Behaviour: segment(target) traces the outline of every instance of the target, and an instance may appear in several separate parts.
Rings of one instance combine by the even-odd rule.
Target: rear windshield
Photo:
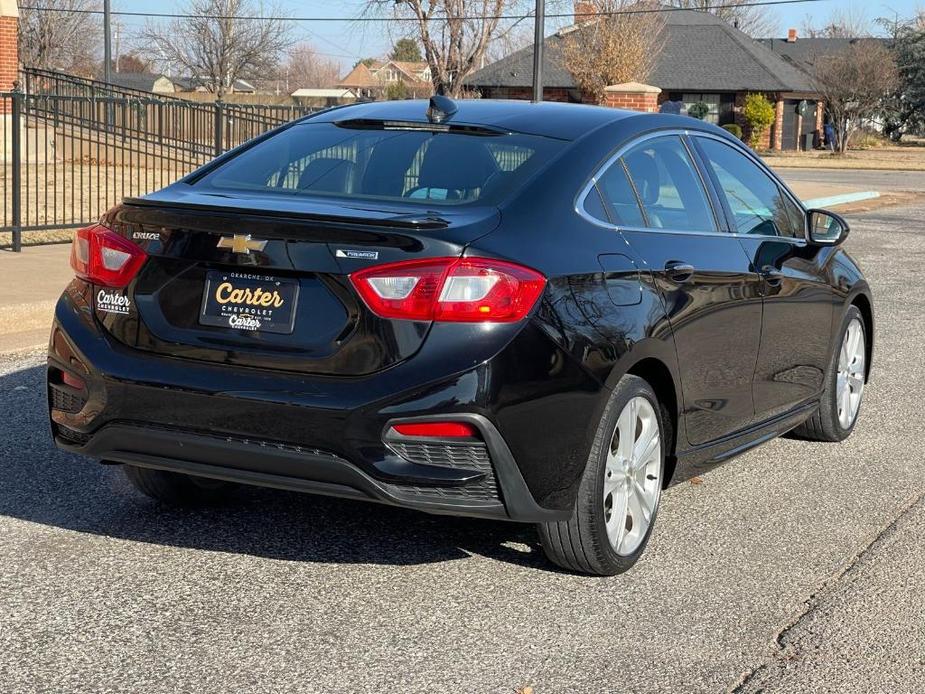
[[[306,122],[289,128],[246,150],[193,183],[197,186],[226,191],[258,192],[310,196],[315,195],[381,199],[447,205],[455,205],[473,202],[496,203],[552,158],[565,143],[557,140],[522,134],[473,134],[424,130],[403,130],[342,127],[335,124]]]

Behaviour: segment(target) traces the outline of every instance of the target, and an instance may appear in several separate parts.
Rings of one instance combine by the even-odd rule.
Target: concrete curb
[[[879,198],[881,194],[877,191],[863,191],[817,198],[808,199],[803,201],[804,205],[808,208],[821,208],[832,207],[866,200]]]

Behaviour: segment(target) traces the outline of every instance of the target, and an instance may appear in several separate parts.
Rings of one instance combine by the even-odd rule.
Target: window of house
[[[735,93],[686,93],[680,94],[674,93],[670,95],[672,100],[682,100],[685,110],[695,103],[704,102],[710,109],[704,120],[713,124],[722,125],[736,122],[734,109],[735,99]]]
[[[727,144],[708,138],[697,138],[700,146],[719,183],[720,188],[733,215],[737,233],[747,234],[776,235],[799,238],[803,237],[804,214],[769,175],[742,153]]]
[[[649,227],[675,230],[704,232],[717,231],[716,221],[700,176],[683,142],[676,136],[664,136],[645,141],[632,148],[623,157],[627,171],[644,210]]]

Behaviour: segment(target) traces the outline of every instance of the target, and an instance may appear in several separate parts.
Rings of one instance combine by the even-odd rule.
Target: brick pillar
[[[629,82],[620,84],[607,86],[605,90],[605,106],[630,110],[654,113],[659,111],[658,101],[661,88],[637,82]]]
[[[778,151],[782,149],[782,139],[784,108],[784,100],[778,96],[775,105],[775,120],[772,132],[773,142],[769,143],[770,147]]]
[[[18,18],[19,14],[16,0],[0,0],[0,91],[10,91],[13,87],[13,83],[18,80],[19,65],[18,46]]]

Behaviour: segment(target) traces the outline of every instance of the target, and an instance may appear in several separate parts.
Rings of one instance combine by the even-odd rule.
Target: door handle
[[[675,282],[682,283],[690,282],[693,278],[695,270],[693,265],[680,261],[668,261],[665,266],[665,270],[668,277]]]
[[[759,274],[767,285],[771,287],[778,287],[782,285],[783,276],[778,272],[776,268],[770,265],[765,265],[760,269]]]

